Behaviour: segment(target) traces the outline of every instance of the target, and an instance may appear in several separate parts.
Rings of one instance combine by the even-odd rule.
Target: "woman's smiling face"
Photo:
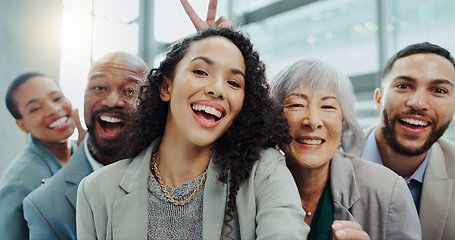
[[[245,62],[239,49],[227,38],[214,36],[193,42],[182,59],[175,68],[174,79],[165,79],[160,87],[162,101],[169,102],[169,109],[166,126],[166,132],[171,132],[181,140],[200,146],[210,146],[226,132],[243,107],[243,102],[245,95]]]
[[[343,120],[341,106],[334,92],[328,89],[321,89],[316,92],[312,92],[304,87],[297,87],[288,93],[283,103],[284,109],[284,114],[290,126],[290,134],[294,140],[288,145],[283,146],[283,149],[291,163],[296,163],[305,168],[319,168],[329,164],[339,145],[342,133],[342,124]]]
[[[23,119],[16,120],[17,124],[23,131],[28,132],[33,136],[45,143],[65,141],[71,136],[75,128],[75,124],[72,118],[72,106],[69,100],[63,94],[59,86],[54,81],[47,77],[43,76],[37,76],[31,78],[22,84],[13,95],[14,100]]]

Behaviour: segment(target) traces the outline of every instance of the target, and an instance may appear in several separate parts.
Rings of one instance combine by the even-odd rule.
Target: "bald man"
[[[130,117],[138,103],[137,93],[144,78],[148,71],[146,63],[140,58],[128,53],[116,52],[104,56],[93,64],[90,70],[84,100],[84,116],[87,127],[88,133],[79,148],[71,157],[68,164],[43,185],[38,188],[24,199],[24,216],[28,224],[30,239],[76,239],[76,205],[77,189],[80,181],[89,174],[106,165],[128,157],[126,153],[126,134]]]

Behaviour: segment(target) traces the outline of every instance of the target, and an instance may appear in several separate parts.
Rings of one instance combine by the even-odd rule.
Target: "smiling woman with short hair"
[[[0,234],[0,239],[25,239],[29,237],[27,224],[22,213],[23,206],[22,201],[26,196],[46,180],[54,175],[61,167],[67,163],[71,155],[77,149],[77,143],[67,140],[73,133],[76,127],[73,117],[73,110],[70,101],[65,97],[57,83],[46,75],[39,73],[31,72],[20,75],[12,82],[7,91],[6,100],[7,108],[15,119],[17,124],[26,135],[30,134],[30,141],[5,170],[0,181]]]
[[[409,191],[403,179],[392,171],[379,165],[364,161],[353,156],[359,154],[363,145],[363,134],[356,120],[354,106],[354,93],[349,79],[339,70],[317,59],[305,58],[282,70],[273,81],[273,95],[276,102],[282,104],[283,112],[290,126],[290,134],[293,139],[291,143],[283,143],[281,146],[286,156],[287,165],[296,181],[300,195],[302,208],[306,211],[305,221],[312,228],[307,239],[332,239],[333,234],[336,239],[344,237],[337,230],[342,225],[353,225],[362,239],[421,239],[419,219]]]

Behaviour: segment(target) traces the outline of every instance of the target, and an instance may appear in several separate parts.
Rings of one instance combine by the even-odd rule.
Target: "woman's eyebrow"
[[[215,63],[214,61],[209,58],[202,56],[198,56],[194,58],[190,61],[192,62],[198,60],[202,60],[206,62],[207,64],[212,65]],[[231,72],[234,74],[238,74],[242,75],[245,79],[245,73],[239,69],[235,68],[231,68]]]

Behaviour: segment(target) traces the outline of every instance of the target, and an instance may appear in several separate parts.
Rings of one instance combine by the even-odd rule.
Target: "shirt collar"
[[[431,151],[431,149],[430,149],[427,154],[424,160],[417,169],[415,173],[413,175],[412,179],[421,183],[423,183],[424,176],[428,162]],[[404,178],[406,181],[412,177],[410,176]]]
[[[90,152],[88,148],[87,139],[88,141],[88,135],[90,134],[86,134],[86,135],[83,142],[84,150],[88,160],[93,170],[94,171],[95,171],[103,167],[104,165],[100,163],[96,160],[93,157]]]
[[[365,145],[364,150],[362,153],[361,158],[369,161],[377,163],[383,165],[380,156],[379,151],[377,146],[377,142],[375,136],[375,127],[369,134],[367,137]],[[430,153],[431,153],[431,149],[429,150],[424,160],[417,169],[414,173],[412,179],[417,181],[423,184],[423,180],[427,165],[428,165],[428,161]],[[404,177],[405,180],[408,180],[412,175]]]
[[[379,152],[377,145],[377,143],[375,137],[375,129],[373,129],[367,137],[363,152],[362,151],[361,158],[363,159],[383,165],[382,164]]]

